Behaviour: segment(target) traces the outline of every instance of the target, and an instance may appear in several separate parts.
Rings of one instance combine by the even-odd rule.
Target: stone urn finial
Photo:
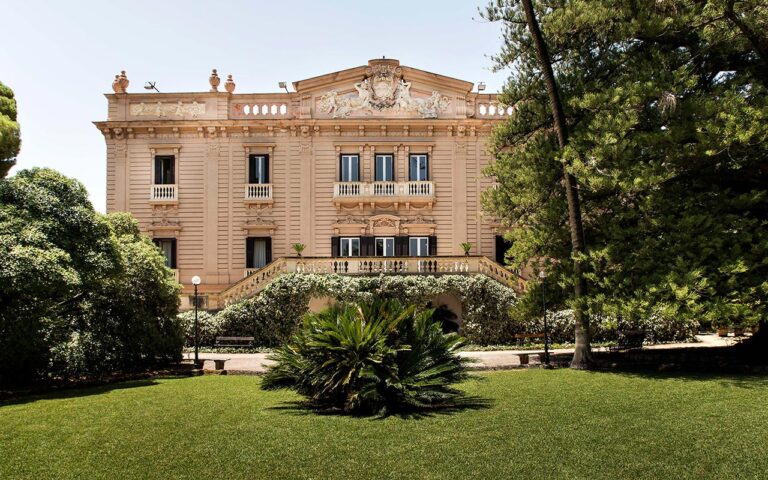
[[[120,74],[118,79],[118,83],[121,91],[118,93],[126,93],[130,82],[126,74],[126,71],[122,70]]]
[[[121,88],[120,85],[120,75],[116,73],[114,81],[112,83],[112,88],[115,93],[124,93]]]
[[[218,88],[220,84],[221,80],[217,73],[217,69],[213,69],[210,77],[209,78],[209,82],[211,86],[211,92],[218,92]]]
[[[234,92],[236,86],[235,82],[234,82],[231,74],[229,74],[225,83],[225,90],[230,94]]]

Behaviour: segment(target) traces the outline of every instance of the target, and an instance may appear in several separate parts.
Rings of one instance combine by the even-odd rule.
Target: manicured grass
[[[676,376],[531,370],[485,373],[463,384],[465,391],[491,401],[490,407],[409,419],[394,417],[375,419],[312,414],[291,406],[298,397],[288,392],[263,392],[256,377],[204,377],[136,382],[25,399],[0,407],[0,478],[247,478],[251,479],[400,478],[526,478],[674,478],[764,478],[768,469],[768,378],[719,376]]]

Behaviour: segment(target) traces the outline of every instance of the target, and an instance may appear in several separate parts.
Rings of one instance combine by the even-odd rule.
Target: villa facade
[[[107,212],[128,211],[138,219],[142,230],[154,239],[184,286],[183,308],[190,306],[191,276],[200,275],[205,308],[213,308],[254,293],[273,277],[287,271],[330,273],[484,273],[512,286],[518,277],[499,265],[505,248],[498,226],[481,212],[480,193],[494,184],[482,171],[491,160],[486,147],[492,126],[510,113],[498,104],[495,96],[474,91],[472,83],[400,65],[396,59],[370,60],[366,65],[294,82],[294,92],[240,94],[231,77],[223,81],[215,71],[209,79],[210,91],[190,93],[127,93],[129,82],[124,73],[116,77],[108,101],[108,120],[95,122],[107,143]],[[472,243],[471,257],[464,257],[462,242]],[[293,244],[305,245],[298,259]]]

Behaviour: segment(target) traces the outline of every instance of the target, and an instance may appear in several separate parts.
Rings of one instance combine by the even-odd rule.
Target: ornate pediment
[[[434,235],[437,225],[433,218],[428,218],[421,215],[414,215],[416,216],[404,220],[402,228],[404,234],[413,235]]]
[[[336,223],[332,225],[336,235],[362,235],[385,236],[410,235],[433,235],[437,226],[436,222],[431,218],[427,218],[421,215],[417,215],[411,218],[388,214],[380,214],[367,217],[355,217],[350,215],[336,219]]]
[[[158,218],[154,218],[146,229],[151,232],[153,237],[173,236],[177,236],[182,229],[181,222],[175,218],[168,218],[168,209],[162,209],[159,213],[162,215]]]
[[[317,101],[316,107],[319,112],[327,114],[334,118],[357,117],[375,114],[380,115],[415,115],[425,118],[436,118],[448,108],[451,102],[449,98],[434,89],[419,93],[411,88],[413,83],[406,74],[406,69],[395,60],[372,60],[356,79],[352,76],[349,80],[353,87],[332,88],[324,93]],[[354,75],[355,71],[348,71],[348,75]]]
[[[344,216],[346,217],[337,218],[336,223],[332,225],[333,228],[336,235],[364,235],[368,224],[368,220],[364,218],[356,217],[350,215]]]
[[[440,113],[445,111],[450,104],[450,100],[435,90],[429,97],[417,97],[412,95],[410,89],[412,84],[401,78],[393,87],[388,81],[381,81],[374,83],[366,79],[354,85],[356,93],[342,95],[335,90],[330,91],[322,96],[318,102],[319,110],[336,118],[344,118],[356,113],[368,115],[375,111],[390,113],[416,113],[422,118],[437,118]]]
[[[269,219],[264,219],[258,211],[256,215],[246,220],[245,224],[243,226],[243,230],[252,235],[271,235],[276,230],[277,226],[273,220]]]

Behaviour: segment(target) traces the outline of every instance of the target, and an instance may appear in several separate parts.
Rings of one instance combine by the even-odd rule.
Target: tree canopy
[[[558,147],[542,74],[520,5],[515,1],[492,2],[482,14],[490,20],[503,22],[504,43],[494,59],[496,68],[513,70],[501,100],[515,109],[512,117],[493,132],[492,147],[498,159],[487,172],[498,179],[499,187],[484,196],[485,208],[512,228],[508,235],[514,244],[508,254],[509,261],[519,265],[534,257],[552,259],[551,275],[563,290],[574,283],[564,188],[560,188],[564,167],[577,178],[582,204],[587,253],[583,257],[590,289],[587,306],[595,313],[604,312],[632,322],[653,314],[692,321],[750,323],[766,318],[768,289],[768,83],[765,33],[768,26],[768,8],[761,1],[677,1],[562,0],[535,2],[542,31],[549,47],[563,102],[570,136],[564,150]]]
[[[15,159],[20,149],[20,130],[17,121],[17,109],[13,91],[0,81],[0,178],[6,177],[8,171],[15,163]]]
[[[137,368],[180,353],[181,337],[173,330],[178,306],[178,285],[172,273],[164,266],[162,254],[148,239],[140,235],[136,222],[127,214],[101,215],[93,210],[83,185],[50,169],[36,169],[18,171],[13,177],[0,180],[0,383],[23,381],[54,375],[78,375],[123,369]]]

